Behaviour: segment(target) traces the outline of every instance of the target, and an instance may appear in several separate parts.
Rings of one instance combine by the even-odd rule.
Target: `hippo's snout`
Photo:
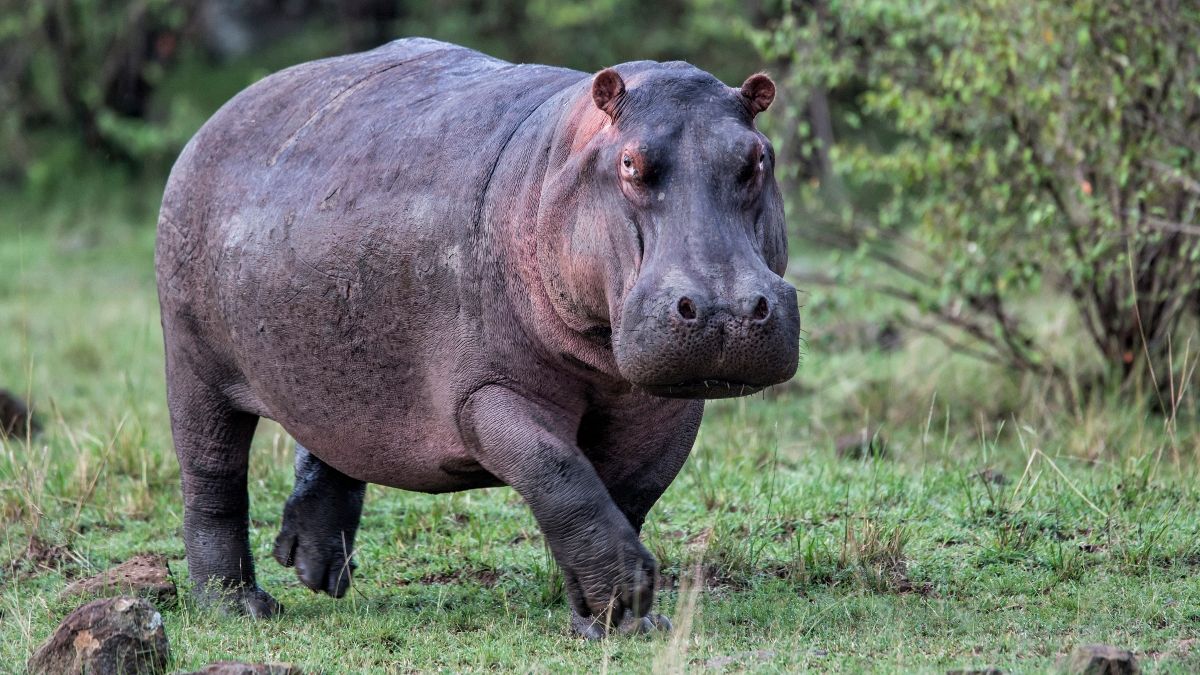
[[[783,281],[788,290],[778,292],[766,291],[775,296],[773,300],[762,293],[752,293],[744,297],[726,301],[720,298],[707,298],[702,292],[694,290],[684,293],[675,304],[673,319],[677,319],[689,326],[695,326],[714,316],[719,316],[720,320],[731,321],[748,321],[755,324],[765,324],[771,317],[773,307],[777,305],[779,296],[786,296],[790,293],[793,297],[796,291]]]
[[[745,276],[716,289],[682,275],[668,275],[655,283],[637,284],[625,302],[624,318],[615,344],[618,365],[625,378],[655,395],[683,398],[722,398],[746,395],[792,378],[798,365],[800,323],[795,288],[765,269],[762,274]]]

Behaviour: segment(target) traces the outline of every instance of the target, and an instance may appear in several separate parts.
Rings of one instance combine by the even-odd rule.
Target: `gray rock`
[[[1092,644],[1076,647],[1071,653],[1067,660],[1066,671],[1072,675],[1127,675],[1141,672],[1132,652],[1107,645]]]
[[[169,654],[169,645],[163,626],[162,617],[149,602],[140,598],[124,596],[97,600],[86,604],[70,613],[48,640],[36,651],[27,664],[30,675],[86,674],[90,675],[127,674],[156,674],[165,672]]]

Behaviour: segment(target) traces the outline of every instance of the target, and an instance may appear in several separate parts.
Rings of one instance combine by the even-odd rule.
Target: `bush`
[[[0,159],[0,172],[14,176],[51,172],[69,172],[72,166],[47,163],[55,156],[81,157],[78,149],[55,150],[56,143],[43,144],[34,141],[64,129],[72,130],[71,144],[134,164],[164,158],[181,144],[179,137],[189,131],[172,129],[163,119],[155,119],[150,104],[151,96],[175,53],[184,31],[193,23],[198,0],[143,0],[135,2],[116,0],[38,0],[0,11],[0,55],[3,59],[0,93],[0,142],[11,151]]]
[[[630,0],[592,0],[570,4],[500,0],[479,2],[384,0],[32,0],[0,9],[0,145],[10,151],[0,155],[0,183],[22,184],[47,201],[60,183],[94,159],[117,164],[130,174],[162,173],[199,124],[227,98],[269,72],[303,61],[370,48],[400,36],[423,35],[465,44],[510,60],[553,63],[591,71],[634,58],[691,58],[737,83],[755,68],[756,56],[740,32],[728,30],[744,10],[733,0],[670,0],[652,5]]]
[[[1180,0],[1029,0],[919,0],[901,4],[884,0],[816,0],[795,4],[782,19],[756,37],[761,52],[782,67],[784,85],[808,104],[832,99],[836,120],[824,126],[807,108],[793,115],[804,122],[800,135],[817,161],[818,178],[802,187],[801,209],[815,225],[806,234],[838,244],[844,251],[841,281],[867,283],[904,302],[903,319],[958,349],[1021,371],[1053,377],[1068,395],[1102,382],[1129,384],[1144,372],[1173,397],[1168,365],[1182,324],[1200,310],[1200,133],[1200,5]],[[1060,350],[1039,338],[1026,301],[1044,290],[1065,294],[1102,366],[1078,380]],[[883,262],[891,274],[863,278],[866,257]]]

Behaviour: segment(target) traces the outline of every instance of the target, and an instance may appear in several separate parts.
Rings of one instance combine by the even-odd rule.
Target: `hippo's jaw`
[[[682,290],[675,274],[675,280],[652,277],[637,285],[627,298],[614,345],[617,364],[624,378],[650,394],[673,398],[712,399],[745,396],[790,379],[795,373],[799,362],[799,317],[795,288],[764,268],[761,275],[743,275],[739,292],[714,293],[692,284]]]
[[[701,399],[708,399],[731,398],[753,394],[763,390],[764,386],[724,380],[698,380],[700,381],[685,382],[674,385],[647,385],[642,388],[652,395],[668,398]]]

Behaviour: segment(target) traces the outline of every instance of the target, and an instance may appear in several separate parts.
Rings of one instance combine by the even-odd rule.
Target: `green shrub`
[[[193,24],[198,0],[137,0],[35,0],[0,11],[0,81],[0,143],[10,150],[0,159],[0,173],[37,179],[39,173],[69,173],[83,152],[92,152],[133,165],[155,160],[164,161],[180,146],[190,130],[171,127],[165,116],[151,108],[152,95],[172,61],[184,32]],[[67,148],[55,148],[62,130],[69,130]]]
[[[1200,5],[1184,1],[1118,0],[966,0],[815,0],[795,4],[780,21],[756,36],[761,53],[779,64],[801,139],[819,172],[811,183],[800,182],[799,221],[807,223],[805,233],[836,242],[843,250],[840,281],[864,283],[903,301],[905,320],[956,348],[1019,370],[1053,377],[1068,395],[1102,382],[1131,383],[1147,372],[1162,393],[1180,395],[1167,364],[1182,372],[1179,330],[1200,310]],[[1032,313],[1027,300],[1044,291],[1064,294],[1100,365],[1079,378],[1060,345],[1048,344],[1034,328],[1047,320]],[[833,122],[822,126],[818,105],[828,99],[835,110]],[[864,274],[866,257],[883,262],[889,274]]]

